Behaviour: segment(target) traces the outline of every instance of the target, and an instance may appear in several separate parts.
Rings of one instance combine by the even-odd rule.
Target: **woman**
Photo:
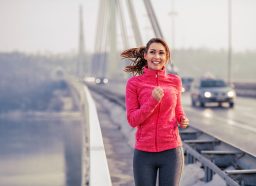
[[[130,125],[137,128],[136,135],[136,139],[133,162],[133,167],[135,186],[156,186],[157,171],[159,171],[159,186],[178,186],[180,179],[184,160],[182,148],[182,143],[179,135],[178,126],[178,122],[181,128],[186,128],[189,123],[182,108],[181,101],[181,79],[176,75],[170,74],[166,75],[166,65],[170,58],[170,51],[168,45],[161,38],[153,38],[147,43],[146,47],[134,48],[122,52],[121,56],[132,61],[132,64],[126,67],[125,71],[135,75],[129,79],[126,86],[126,99],[127,119]]]

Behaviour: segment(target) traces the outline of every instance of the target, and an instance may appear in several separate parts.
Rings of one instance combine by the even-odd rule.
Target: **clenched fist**
[[[152,96],[158,101],[161,100],[164,95],[164,92],[162,88],[160,87],[155,87],[152,92]]]
[[[181,118],[180,127],[183,128],[187,128],[189,126],[189,122],[188,118],[184,117]]]

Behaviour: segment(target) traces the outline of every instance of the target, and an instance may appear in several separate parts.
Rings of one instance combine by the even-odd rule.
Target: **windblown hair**
[[[145,60],[144,58],[144,54],[147,53],[149,48],[152,43],[159,43],[163,45],[166,51],[166,56],[168,61],[170,58],[170,51],[168,46],[166,42],[163,40],[159,38],[153,38],[151,39],[150,39],[146,45],[147,46],[143,46],[136,48],[131,48],[126,50],[121,53],[121,56],[125,59],[129,59],[131,62],[131,64],[125,67],[124,71],[130,73],[131,73],[134,75],[139,75],[143,73],[143,69],[147,64],[146,58]]]

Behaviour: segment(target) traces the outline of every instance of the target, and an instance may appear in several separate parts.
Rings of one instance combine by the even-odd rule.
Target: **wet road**
[[[238,97],[235,103],[235,107],[232,109],[228,108],[226,104],[223,107],[219,107],[215,104],[209,104],[206,108],[196,107],[192,107],[190,102],[190,98],[188,94],[184,94],[183,97],[183,102],[184,108],[190,120],[193,127],[198,128],[221,139],[226,142],[247,152],[255,156],[256,156],[256,145],[254,142],[256,135],[256,99],[246,98],[242,98]]]

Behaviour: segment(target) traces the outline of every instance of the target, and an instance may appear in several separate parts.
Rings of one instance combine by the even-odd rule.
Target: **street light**
[[[175,0],[172,0],[171,3],[172,3],[171,6],[171,12],[168,14],[171,16],[172,20],[171,28],[172,30],[171,29],[172,35],[172,44],[171,42],[172,53],[170,67],[170,69],[172,72],[175,71],[174,68],[174,63],[173,65],[174,60],[175,46],[176,48],[175,43],[175,36],[176,38],[175,33],[175,17],[177,16],[177,12],[175,10]]]
[[[231,81],[231,77],[232,61],[232,0],[228,0],[228,82],[230,85]]]

